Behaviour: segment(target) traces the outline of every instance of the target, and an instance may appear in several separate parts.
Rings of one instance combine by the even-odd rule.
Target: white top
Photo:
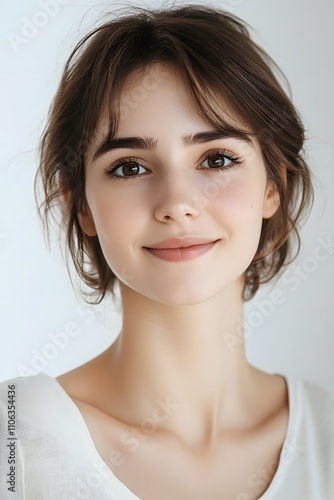
[[[34,376],[19,377],[0,383],[0,500],[14,499],[25,500],[140,500],[109,469],[98,453],[80,411],[55,378],[42,373]],[[290,409],[287,435],[281,452],[279,466],[267,491],[261,496],[260,500],[325,500],[334,499],[334,387],[321,387],[306,381],[292,380],[286,376]],[[15,407],[16,438],[9,433],[13,429],[8,427],[8,385],[15,385],[16,398]],[[248,481],[256,487],[264,480],[261,471],[255,471]],[[240,493],[235,500],[249,500],[249,495]],[[16,493],[9,491],[11,478]]]

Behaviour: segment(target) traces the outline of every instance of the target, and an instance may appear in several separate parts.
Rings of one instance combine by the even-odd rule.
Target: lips
[[[187,237],[182,239],[180,238],[172,238],[143,248],[154,249],[170,249],[183,248],[206,244],[216,241],[215,239],[208,239],[193,237]]]
[[[217,244],[219,240],[211,240],[200,238],[187,237],[189,238],[180,239],[176,238],[169,239],[151,246],[152,247],[144,247],[147,251],[160,259],[167,261],[174,262],[186,261],[194,259],[206,253]]]

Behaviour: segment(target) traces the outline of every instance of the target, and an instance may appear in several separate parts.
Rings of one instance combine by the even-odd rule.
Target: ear
[[[262,213],[263,218],[268,219],[272,217],[276,212],[280,204],[280,202],[278,190],[276,185],[270,180],[268,180],[265,196],[263,206],[263,215]]]
[[[84,233],[89,236],[94,236],[97,234],[95,226],[92,215],[86,200],[85,200],[83,209],[78,212],[78,217],[79,223]],[[69,205],[71,197],[71,192],[67,189],[63,189],[62,194],[65,204],[65,205]]]
[[[88,236],[92,237],[97,235],[97,233],[94,221],[89,207],[86,201],[85,201],[83,209],[78,212],[78,217],[80,225],[84,233]]]

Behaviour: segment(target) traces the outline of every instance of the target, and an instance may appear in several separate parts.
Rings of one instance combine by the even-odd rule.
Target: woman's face
[[[120,98],[121,116],[116,138],[124,141],[102,146],[108,130],[107,115],[101,117],[98,129],[99,133],[87,156],[86,167],[86,196],[91,215],[81,215],[81,225],[88,235],[97,235],[104,255],[112,271],[125,286],[156,301],[170,305],[189,305],[206,301],[237,281],[242,282],[244,272],[254,257],[260,237],[262,218],[271,217],[277,208],[277,194],[267,179],[265,167],[260,148],[255,139],[243,140],[233,137],[209,136],[214,130],[200,118],[188,97],[182,82],[171,69],[157,64],[145,73],[132,74],[127,80]],[[215,244],[185,250],[153,252],[147,249],[168,238],[201,237]],[[139,138],[130,142],[124,138]]]

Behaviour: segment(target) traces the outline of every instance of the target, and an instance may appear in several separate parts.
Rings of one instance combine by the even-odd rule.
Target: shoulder
[[[57,377],[56,380],[61,387],[73,400],[87,402],[94,401],[97,393],[101,394],[102,390],[108,383],[110,377],[105,376],[110,372],[110,366],[107,361],[108,359],[108,349],[101,354],[82,365],[79,366],[70,371],[63,374]],[[110,394],[110,388],[108,385],[108,391]]]
[[[0,401],[2,409],[2,414],[10,402],[15,409],[15,416],[17,424],[22,428],[28,427],[44,428],[47,424],[64,415],[69,411],[70,402],[65,392],[57,382],[55,378],[43,373],[39,373],[35,375],[23,377],[18,377],[6,380],[0,383]]]
[[[334,477],[332,472],[334,465],[334,386],[322,386],[315,383],[285,375],[288,391],[288,399],[289,411],[288,426],[280,456],[278,468],[270,487],[260,499],[279,498],[332,498],[334,487]]]
[[[67,448],[75,435],[79,436],[78,440],[87,435],[79,411],[65,391],[57,382],[55,378],[43,373],[31,376],[21,377],[6,380],[0,384],[1,420],[7,425],[9,403],[13,405],[13,424],[22,449],[29,454],[34,450],[45,455],[46,450],[45,443],[54,448]]]
[[[297,380],[290,384],[292,410],[293,414],[293,424],[296,431],[296,436],[303,445],[305,451],[312,453],[312,460],[316,461],[324,467],[327,463],[331,468],[334,464],[334,385],[319,385],[315,383],[303,380]]]
[[[55,379],[52,377],[44,373],[38,373],[37,375],[33,375],[24,377],[17,377],[5,380],[0,383],[0,399],[5,401],[8,396],[8,392],[23,401],[27,398],[36,396],[41,395],[41,393],[50,393],[50,389],[55,387]]]
[[[334,385],[320,385],[316,383],[304,380],[299,380],[294,382],[294,389],[296,393],[296,397],[300,405],[302,405],[307,414],[315,418],[324,418],[334,411]]]
[[[18,498],[45,498],[56,500],[63,498],[82,498],[81,491],[93,494],[90,498],[108,499],[114,498],[110,492],[113,485],[110,478],[111,474],[97,453],[83,419],[75,405],[54,377],[40,373],[33,376],[12,378],[0,383],[0,428],[5,430],[0,435],[0,463],[7,462],[7,437],[12,431],[18,440],[13,441],[15,445]],[[6,484],[0,481],[0,498],[7,498]],[[88,487],[91,478],[95,488],[94,478],[98,477],[98,489],[95,494],[93,489]],[[14,393],[14,413],[9,414],[8,409],[10,398]],[[97,476],[97,471],[102,467],[104,472]],[[103,481],[109,483],[104,486]]]
[[[10,394],[15,399],[19,397],[23,399],[27,396],[31,396],[37,391],[45,387],[50,385],[50,380],[53,378],[43,373],[38,373],[40,374],[23,377],[17,377],[5,380],[0,383],[0,400],[5,402]]]

